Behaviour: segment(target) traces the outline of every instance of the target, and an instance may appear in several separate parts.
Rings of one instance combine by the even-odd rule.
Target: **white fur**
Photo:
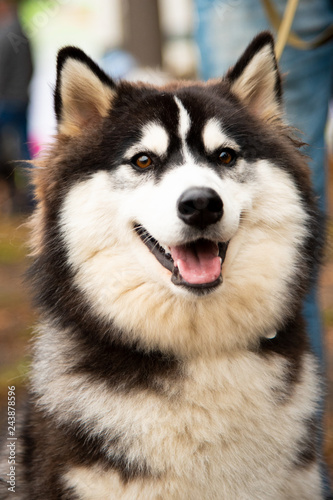
[[[138,184],[137,188],[117,190],[113,185],[112,174],[100,172],[72,188],[66,198],[61,214],[61,225],[70,263],[77,272],[75,280],[78,287],[83,291],[96,314],[105,319],[111,319],[131,338],[135,338],[146,347],[160,348],[188,355],[200,352],[216,352],[252,345],[269,332],[276,329],[289,304],[288,288],[298,264],[298,249],[306,234],[306,216],[293,182],[287,173],[265,161],[260,161],[251,165],[253,180],[241,184],[229,177],[221,179],[210,169],[188,164],[172,169],[156,186],[152,180]],[[231,238],[223,271],[223,284],[209,295],[199,298],[170,282],[170,272],[161,266],[133,230],[133,223],[138,222],[144,225],[154,238],[167,246],[181,243],[183,225],[176,215],[176,201],[183,190],[194,185],[202,185],[214,188],[223,200],[225,213],[220,224],[213,232],[215,239],[223,241]],[[147,305],[151,312],[147,315]]]
[[[39,404],[63,424],[79,421],[105,442],[105,452],[113,456],[125,452],[130,463],[144,460],[154,476],[152,480],[132,480],[125,488],[117,473],[104,472],[97,467],[89,469],[83,467],[70,469],[66,476],[67,484],[73,486],[83,499],[169,499],[264,499],[317,499],[319,475],[317,470],[310,475],[300,472],[298,480],[289,473],[298,444],[306,432],[306,419],[311,417],[318,394],[314,363],[311,356],[304,357],[300,381],[293,389],[292,398],[284,400],[285,378],[288,361],[277,355],[266,359],[253,352],[218,355],[212,358],[197,358],[184,364],[184,378],[170,388],[167,380],[164,387],[165,395],[161,396],[150,391],[134,392],[127,394],[108,388],[107,384],[99,381],[92,382],[88,375],[65,374],[65,369],[71,366],[74,358],[79,361],[75,345],[64,332],[54,331],[51,325],[44,325],[42,337],[37,346],[33,380],[34,391],[40,396]],[[108,441],[116,435],[121,438],[109,448]],[[298,482],[297,488],[292,490],[290,484]],[[236,468],[239,482],[233,480]]]
[[[212,118],[208,120],[203,129],[202,136],[205,149],[207,153],[211,153],[220,148],[224,147],[228,147],[236,151],[239,151],[239,145],[235,141],[230,139],[222,130],[220,122],[216,118]]]
[[[182,220],[177,216],[177,202],[180,197],[189,187],[204,187],[214,189],[222,198],[224,206],[224,214],[220,223],[215,227],[208,228],[207,237],[211,233],[212,239],[224,241],[228,241],[235,233],[238,227],[240,214],[243,208],[249,209],[251,205],[247,191],[243,189],[231,179],[221,179],[212,169],[198,165],[192,161],[171,170],[163,178],[156,187],[151,183],[146,183],[132,194],[133,203],[128,208],[128,217],[135,218],[161,243],[168,246],[184,243],[184,232],[188,229]],[[159,210],[153,210],[154,205]]]
[[[147,152],[152,152],[159,156],[163,157],[166,154],[169,143],[169,136],[165,128],[161,125],[153,122],[148,124],[143,128],[142,135],[141,139],[138,144],[133,145],[126,153],[126,158],[131,159],[135,154]]]
[[[174,97],[174,99],[179,109],[179,121],[178,132],[183,144],[185,144],[187,135],[190,129],[191,123],[190,117],[188,113],[180,99],[178,97]]]
[[[97,466],[91,468],[85,467],[75,467],[68,472],[64,479],[66,485],[73,487],[76,492],[80,494],[80,499],[85,500],[163,500],[229,500],[233,499],[242,500],[321,500],[322,497],[318,495],[320,485],[318,465],[314,464],[307,471],[301,470],[294,473],[291,477],[284,473],[285,484],[281,488],[276,488],[277,477],[273,484],[263,484],[258,481],[256,489],[249,487],[249,479],[246,475],[239,483],[234,485],[222,483],[222,478],[227,479],[220,472],[220,480],[217,486],[208,481],[208,485],[203,483],[194,470],[192,478],[183,478],[181,482],[176,476],[161,479],[155,478],[154,481],[147,479],[133,480],[125,485],[116,472],[106,472]]]
[[[181,101],[178,97],[173,97],[179,109],[179,116],[178,133],[181,140],[182,146],[182,151],[184,158],[187,162],[192,162],[193,160],[192,156],[188,148],[186,141],[187,135],[190,129],[191,125],[191,120],[188,112]]]

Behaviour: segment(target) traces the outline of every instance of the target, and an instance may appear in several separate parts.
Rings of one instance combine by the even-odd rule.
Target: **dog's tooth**
[[[168,247],[164,246],[160,244],[160,248],[163,253],[166,254],[168,253]]]

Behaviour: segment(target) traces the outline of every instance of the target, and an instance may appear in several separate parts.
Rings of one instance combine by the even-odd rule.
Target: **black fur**
[[[243,72],[249,63],[257,53],[267,45],[269,45],[271,50],[273,60],[276,72],[275,93],[276,99],[278,103],[282,103],[282,89],[281,78],[277,63],[275,56],[274,44],[274,40],[272,34],[268,31],[259,33],[249,45],[241,57],[233,67],[227,72],[226,78],[231,82],[237,79]]]
[[[23,429],[21,438],[23,442],[22,452],[24,463],[28,464],[25,469],[24,486],[29,492],[27,498],[35,500],[78,500],[75,495],[63,482],[61,478],[67,469],[67,464],[86,466],[98,464],[105,470],[117,470],[125,483],[136,477],[149,477],[151,474],[147,465],[143,463],[137,464],[133,463],[129,464],[125,456],[111,456],[106,454],[104,441],[99,437],[91,435],[84,427],[77,424],[62,426],[50,415],[44,413],[36,408],[32,394],[26,410],[25,425]],[[118,439],[116,435],[108,444],[116,443]],[[42,445],[47,438],[47,447]]]
[[[306,422],[305,421],[306,433],[302,441],[299,445],[298,453],[295,462],[295,466],[298,468],[306,468],[315,462],[318,458],[319,437],[318,432],[318,416],[315,416],[310,420]]]
[[[289,370],[286,371],[287,384],[285,388],[288,395],[291,396],[294,385],[299,382],[299,378],[302,367],[302,363],[304,354],[309,351],[309,342],[306,333],[306,328],[304,320],[301,314],[299,312],[296,316],[289,320],[285,326],[277,331],[276,337],[272,339],[262,338],[259,351],[263,356],[276,355],[276,354],[281,356],[289,361]]]
[[[115,85],[112,79],[90,58],[80,49],[76,47],[67,46],[60,50],[58,54],[57,61],[57,76],[56,85],[54,93],[54,107],[56,115],[58,121],[61,120],[62,104],[61,86],[62,84],[61,78],[62,72],[65,62],[69,59],[73,59],[79,61],[83,63],[105,84],[114,89]]]

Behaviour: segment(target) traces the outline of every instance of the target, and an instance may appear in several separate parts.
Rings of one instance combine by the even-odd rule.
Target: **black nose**
[[[212,188],[202,188],[194,187],[186,190],[181,196],[178,201],[178,215],[186,224],[199,227],[203,229],[209,225],[217,222],[222,218],[223,212],[223,202],[217,193]]]

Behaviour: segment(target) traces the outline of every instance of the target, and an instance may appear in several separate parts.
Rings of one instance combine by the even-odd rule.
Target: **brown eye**
[[[141,154],[137,157],[136,157],[134,162],[136,166],[140,168],[140,169],[144,169],[148,167],[152,164],[152,160],[149,156],[144,154]]]
[[[236,156],[235,152],[233,150],[227,149],[223,149],[219,155],[219,161],[223,164],[228,165],[232,163],[235,160]]]

